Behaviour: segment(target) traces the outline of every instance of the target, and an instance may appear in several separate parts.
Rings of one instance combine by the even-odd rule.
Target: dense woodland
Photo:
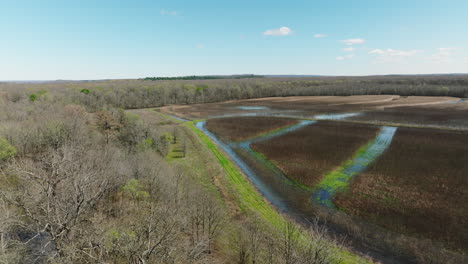
[[[7,94],[0,94],[8,101],[16,102],[22,99],[58,101],[83,105],[90,111],[96,111],[107,106],[128,109],[155,107],[171,104],[187,104],[215,102],[238,99],[244,99],[277,96],[322,95],[371,95],[392,94],[406,96],[416,95],[425,96],[441,96],[468,97],[468,75],[452,75],[430,76],[385,76],[363,77],[326,77],[304,78],[261,78],[239,79],[199,80],[179,80],[175,81],[151,80],[117,80],[95,81],[39,83],[0,83],[0,91],[8,91]]]
[[[153,81],[162,80],[204,80],[225,79],[234,79],[255,78],[263,78],[264,76],[250,74],[246,74],[244,75],[213,75],[195,76],[197,75],[190,76],[170,77],[147,77],[143,79],[145,80],[149,80]]]
[[[169,104],[189,104],[271,96],[312,95],[390,94],[468,97],[468,76],[425,76],[421,77],[316,78],[270,78],[175,81],[128,80],[28,83],[0,83],[0,263],[289,263],[336,263],[336,245],[317,227],[310,230],[299,230],[294,224],[278,232],[252,217],[242,217],[231,213],[213,184],[194,176],[195,171],[183,166],[176,166],[166,160],[171,142],[181,137],[189,138],[183,127],[165,128],[167,122],[152,122],[125,110],[161,106]],[[310,232],[315,239],[310,243],[299,241],[299,233]],[[195,151],[198,144],[194,141],[188,151]]]

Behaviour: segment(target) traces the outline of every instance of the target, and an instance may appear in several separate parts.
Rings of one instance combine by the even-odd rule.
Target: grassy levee
[[[229,184],[228,188],[233,188],[236,193],[236,202],[241,210],[248,216],[255,212],[258,215],[275,228],[281,232],[286,228],[288,221],[285,217],[272,207],[257,191],[245,177],[234,163],[212,142],[210,138],[201,131],[196,128],[194,122],[188,122],[184,124],[194,132],[212,153],[224,170]],[[372,263],[367,260],[360,257],[346,250],[340,248],[336,248],[336,252],[341,258],[340,263]],[[301,241],[306,241],[313,238],[301,234]]]

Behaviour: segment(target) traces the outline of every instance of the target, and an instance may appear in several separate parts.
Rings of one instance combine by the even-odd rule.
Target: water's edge
[[[317,185],[317,189],[312,196],[312,200],[316,202],[320,205],[332,209],[336,209],[332,201],[333,196],[339,191],[343,190],[349,183],[352,177],[362,172],[367,168],[369,164],[376,160],[390,145],[398,127],[393,127],[383,126],[374,140],[359,150],[352,160],[349,160],[337,169],[325,175],[321,182]]]

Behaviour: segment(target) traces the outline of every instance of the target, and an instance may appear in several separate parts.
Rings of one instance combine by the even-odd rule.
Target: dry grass
[[[349,191],[339,194],[335,199],[335,203],[347,212],[401,233],[414,235],[439,241],[453,248],[468,250],[468,180],[466,176],[468,172],[468,134],[459,132],[439,131],[435,130],[400,128],[387,152],[364,173],[358,176],[351,185]]]
[[[212,132],[225,141],[241,141],[263,133],[269,132],[279,128],[295,124],[298,120],[287,118],[265,117],[231,117],[229,118],[221,118],[211,119],[206,122],[207,129]]]
[[[312,187],[320,181],[325,174],[341,164],[348,159],[363,145],[367,143],[376,135],[378,128],[373,126],[336,122],[322,121],[294,132],[263,142],[258,143],[251,146],[254,150],[263,154],[274,163],[289,177],[298,182],[307,186]]]

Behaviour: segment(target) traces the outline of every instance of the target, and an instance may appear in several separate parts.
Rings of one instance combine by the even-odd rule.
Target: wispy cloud
[[[348,54],[350,55],[340,56],[336,57],[336,60],[341,61],[353,58],[354,56],[355,58],[355,54]]]
[[[282,28],[266,30],[267,31],[263,32],[263,35],[270,36],[285,36],[290,35],[292,34],[292,30],[288,27],[280,27]]]
[[[160,12],[161,15],[166,16],[177,16],[179,13],[177,11],[173,10],[161,9]]]
[[[197,44],[196,47],[197,49],[201,49],[205,48],[204,44]]]
[[[356,49],[352,47],[347,47],[349,48],[343,48],[343,51],[348,52],[354,52]]]
[[[452,61],[452,56],[453,54],[456,50],[456,48],[438,48],[436,53],[431,56],[430,59],[436,62],[448,62]]]
[[[411,57],[417,55],[417,54],[423,52],[420,50],[404,50],[386,49],[374,49],[367,53],[386,57]]]
[[[324,38],[328,36],[326,34],[322,34],[318,33],[320,34],[316,34],[315,33],[314,38]]]
[[[360,38],[355,38],[351,39],[348,39],[340,41],[347,45],[354,45],[361,44],[365,43],[365,40]]]

